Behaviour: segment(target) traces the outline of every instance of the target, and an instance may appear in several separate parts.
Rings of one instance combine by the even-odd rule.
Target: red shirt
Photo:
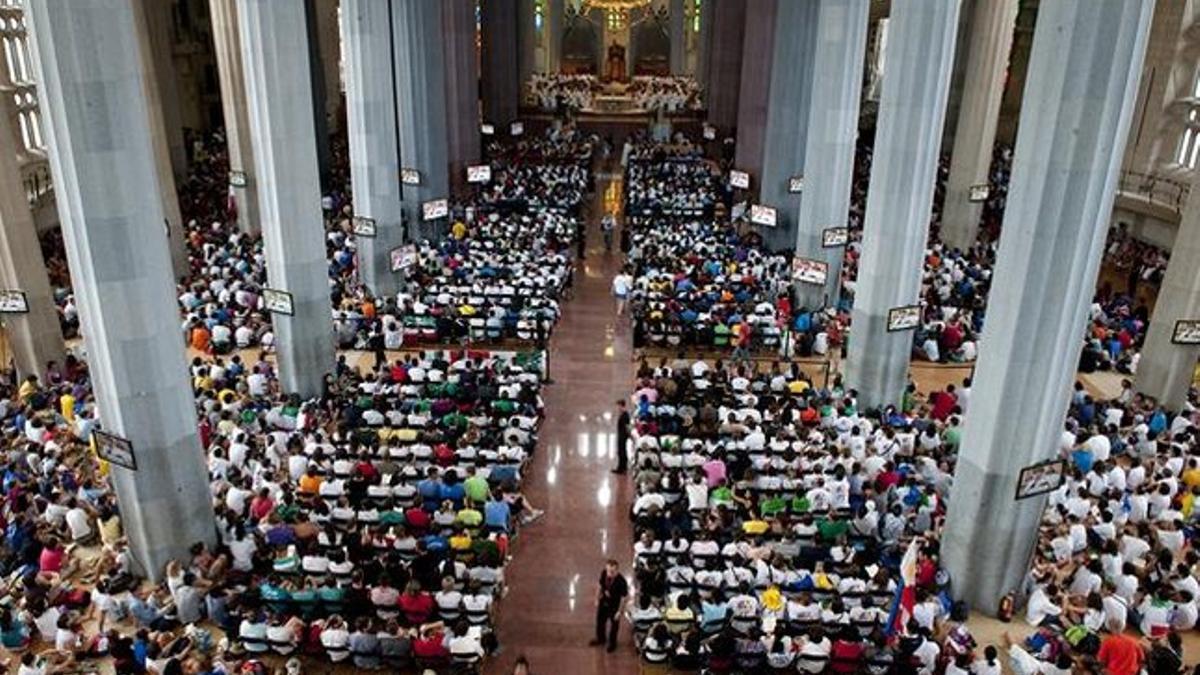
[[[46,547],[41,552],[39,558],[39,569],[41,572],[58,573],[61,569],[65,553],[64,549],[60,548],[57,549]]]
[[[424,659],[433,659],[444,658],[450,654],[443,644],[444,636],[440,633],[435,633],[428,637],[420,637],[412,642],[412,648],[414,656]]]
[[[269,498],[256,497],[251,503],[250,512],[254,519],[260,520],[267,516],[274,508],[274,502]]]
[[[430,594],[423,592],[412,594],[406,592],[400,596],[398,603],[410,626],[417,626],[426,622],[433,613],[434,605],[434,599]]]
[[[1135,675],[1139,672],[1143,654],[1142,650],[1138,642],[1133,638],[1123,634],[1109,634],[1101,643],[1097,658],[1109,675]]]

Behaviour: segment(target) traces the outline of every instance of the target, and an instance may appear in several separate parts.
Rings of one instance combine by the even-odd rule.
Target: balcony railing
[[[1119,181],[1118,192],[1137,197],[1155,204],[1169,208],[1177,213],[1181,212],[1190,190],[1189,184],[1174,179],[1133,171],[1122,171]]]

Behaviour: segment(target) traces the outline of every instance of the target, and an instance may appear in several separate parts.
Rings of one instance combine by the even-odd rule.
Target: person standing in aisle
[[[627,471],[627,447],[630,437],[630,428],[631,420],[625,400],[617,400],[618,413],[615,450],[617,455],[617,467],[613,469],[613,473],[618,474],[625,474]]]
[[[601,573],[596,596],[596,635],[589,645],[596,646],[607,644],[607,652],[616,651],[620,619],[629,590],[627,581],[619,570],[619,563],[615,560],[609,559]]]

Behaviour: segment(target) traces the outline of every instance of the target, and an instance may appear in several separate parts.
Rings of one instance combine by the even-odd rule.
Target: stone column
[[[759,201],[777,208],[778,224],[773,228],[759,228],[766,246],[773,251],[791,247],[796,240],[797,210],[794,205],[799,196],[788,193],[789,177],[804,172],[805,145],[809,129],[809,118],[812,99],[813,60],[817,38],[817,20],[821,0],[807,2],[778,2],[771,25],[775,36],[761,43],[772,46],[772,53],[765,55],[766,62],[780,66],[769,70],[769,78],[758,78],[766,81],[767,101],[765,127],[762,133],[761,168],[757,168],[743,155],[741,144],[745,137],[757,137],[756,129],[748,123],[739,122],[738,168],[750,171],[759,193]]]
[[[536,70],[536,50],[538,38],[535,22],[534,0],[515,0],[518,73],[518,82],[520,87],[524,87],[530,77]]]
[[[561,71],[561,44],[564,26],[565,4],[566,0],[547,0],[547,13],[545,29],[546,33],[546,41],[548,72],[556,73]]]
[[[482,39],[481,54],[483,110],[483,119],[501,129],[507,128],[508,123],[516,118],[524,82],[520,80],[518,64],[517,0],[486,0],[481,5]]]
[[[434,199],[447,198],[449,192],[448,175],[446,87],[440,0],[396,0],[393,4],[393,28],[395,43],[396,106],[398,112],[401,167],[419,170],[422,184],[416,186],[408,185],[402,187],[403,206],[409,237],[435,237],[445,229],[445,222],[422,223],[422,203]]]
[[[258,234],[260,230],[257,198],[256,177],[251,174],[254,164],[249,132],[249,123],[236,6],[236,0],[209,0],[210,12],[222,103],[225,137],[227,144],[230,170],[243,172],[247,179],[245,187],[231,186],[237,209],[237,225],[243,233]]]
[[[859,403],[865,408],[899,402],[907,381],[913,331],[887,332],[888,309],[919,302],[920,277],[930,218],[935,179],[956,36],[958,3],[953,2],[903,2],[892,5],[887,48],[887,69],[879,107],[875,147],[864,224],[863,252],[856,286],[849,351],[847,382],[859,391]]]
[[[746,20],[746,0],[719,0],[712,9],[712,24],[705,92],[709,122],[727,132],[738,124],[738,108],[742,68],[743,42]]]
[[[83,4],[69,0],[37,0],[27,3],[40,102],[66,248],[78,304],[92,382],[103,428],[132,442],[138,469],[111,468],[122,521],[137,566],[154,581],[161,577],[167,560],[186,559],[189,546],[199,541],[214,543],[215,529],[204,454],[198,440],[194,402],[178,326],[170,257],[164,231],[141,56],[133,0],[94,0]]]
[[[824,261],[829,265],[825,286],[797,283],[797,307],[815,308],[825,304],[836,305],[840,292],[840,279],[844,247],[823,247],[823,233],[826,228],[847,226],[855,154],[869,9],[869,0],[821,0],[817,26],[815,51],[812,58],[812,93],[809,99],[808,128],[802,164],[806,187],[798,196],[800,200],[796,229],[796,255]]]
[[[309,68],[312,113],[317,157],[320,191],[324,193],[332,189],[332,153],[330,145],[330,130],[327,103],[330,93],[327,88],[326,71],[322,54],[322,10],[329,0],[298,0],[303,3],[306,19],[307,39],[302,40],[307,49],[307,60],[296,64],[307,64]]]
[[[669,60],[670,71],[672,75],[686,75],[686,42],[687,36],[686,32],[685,0],[669,0],[668,7],[668,20],[670,45]]]
[[[1057,0],[1041,4],[1031,52],[1029,75],[1024,94],[1008,200],[988,310],[941,549],[944,562],[954,581],[954,593],[982,612],[995,613],[1001,597],[1018,586],[1028,570],[1044,505],[1044,496],[1014,501],[1020,468],[1055,457],[1111,215],[1115,188],[1134,104],[1153,4],[1137,0]]]
[[[475,0],[441,0],[445,56],[445,82],[447,113],[449,184],[455,194],[460,194],[467,185],[465,179],[466,166],[479,163],[480,153],[479,85],[478,64],[475,44]]]
[[[396,112],[396,102],[392,55],[392,2],[375,0],[343,0],[341,15],[344,64],[347,89],[347,126],[353,195],[354,215],[375,219],[376,237],[357,237],[358,270],[362,281],[376,297],[395,295],[400,283],[390,268],[389,251],[402,243],[404,238]]]
[[[172,2],[141,1],[147,28],[148,49],[143,56],[145,66],[153,81],[151,90],[158,99],[157,112],[161,117],[168,162],[175,177],[182,178],[187,175],[188,150],[185,143],[179,89],[174,58]]]
[[[761,183],[770,83],[770,78],[767,74],[771,73],[776,14],[779,0],[758,0],[747,5],[742,48],[740,87],[737,104],[737,140],[735,161],[737,168],[751,172],[754,187]],[[783,0],[786,5],[797,4],[790,0]]]
[[[974,3],[966,70],[954,141],[940,236],[947,245],[965,250],[973,244],[977,234],[983,203],[969,200],[971,185],[988,185],[1000,105],[1003,95],[1018,6],[1017,0],[982,0]]]
[[[694,74],[698,82],[703,89],[707,89],[712,48],[712,37],[714,33],[713,18],[715,14],[712,2],[703,2],[700,7],[700,31],[697,46],[697,55]],[[707,108],[708,103],[707,96],[704,102]]]
[[[20,377],[42,374],[48,362],[53,360],[61,365],[65,354],[63,337],[55,303],[30,206],[22,184],[18,162],[17,137],[12,128],[12,117],[7,109],[0,116],[0,286],[7,290],[20,290],[25,292],[29,313],[0,315],[12,350],[17,372]]]
[[[269,287],[293,294],[294,315],[273,315],[280,380],[283,390],[308,397],[320,394],[322,378],[335,367],[331,312],[312,106],[312,74],[308,68],[309,48],[302,36],[308,35],[304,3],[269,0],[239,0],[237,8],[254,156]]]
[[[1174,410],[1180,410],[1187,401],[1187,395],[1200,353],[1200,346],[1173,343],[1172,338],[1176,321],[1183,319],[1200,319],[1200,246],[1200,171],[1193,171],[1190,190],[1170,254],[1170,259],[1156,300],[1136,373],[1135,384],[1137,391],[1152,397],[1160,403]]]
[[[189,264],[186,248],[186,233],[179,206],[175,176],[186,173],[186,159],[183,152],[182,129],[179,125],[178,95],[175,85],[173,65],[170,61],[170,46],[165,44],[165,37],[157,34],[168,29],[163,24],[160,9],[153,0],[139,0],[135,6],[135,17],[138,43],[143,65],[149,76],[142,78],[149,107],[151,139],[158,178],[158,186],[165,226],[168,233],[174,279],[180,280],[189,274]],[[178,147],[176,151],[176,134]]]

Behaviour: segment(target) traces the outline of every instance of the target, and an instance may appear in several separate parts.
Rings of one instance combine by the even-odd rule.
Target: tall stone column
[[[143,57],[145,66],[153,81],[151,91],[158,99],[157,112],[161,117],[168,163],[175,177],[181,178],[187,175],[187,150],[184,137],[180,96],[174,59],[172,37],[173,10],[171,2],[156,2],[152,0],[142,0],[142,9],[146,21],[148,48]]]
[[[1023,100],[1008,201],[985,325],[941,549],[944,563],[954,579],[953,592],[979,610],[994,614],[1003,595],[1018,586],[1028,570],[1046,497],[1014,500],[1021,467],[1055,457],[1111,215],[1115,189],[1134,104],[1153,4],[1137,0],[1057,0],[1040,5]]]
[[[17,137],[12,127],[12,116],[7,108],[0,116],[0,286],[9,290],[17,289],[25,292],[29,313],[1,315],[19,376],[41,375],[49,361],[55,361],[61,365],[65,354],[63,337],[55,303],[30,206],[22,184],[18,163]]]
[[[672,75],[686,75],[686,31],[685,0],[669,0],[668,9],[668,21],[670,46],[669,57],[669,67]]]
[[[136,32],[143,65],[149,76],[142,78],[149,107],[151,140],[158,179],[157,183],[165,226],[168,233],[174,278],[178,280],[188,276],[189,268],[186,247],[186,232],[179,207],[175,176],[186,173],[186,159],[183,152],[182,128],[179,124],[178,96],[175,85],[173,65],[170,61],[170,45],[165,44],[166,36],[156,34],[168,28],[162,24],[161,7],[151,0],[139,0],[135,7]]]
[[[859,403],[865,407],[898,403],[906,384],[913,336],[911,331],[887,332],[888,309],[919,302],[920,277],[931,212],[938,157],[956,37],[958,2],[899,2],[892,5],[887,48],[887,70],[879,106],[876,137],[864,224],[863,252],[857,280],[849,344],[848,383],[859,391]]]
[[[743,43],[747,13],[746,0],[719,0],[712,9],[712,25],[705,93],[709,122],[727,132],[738,124],[738,111],[742,72]],[[705,5],[714,4],[706,1]]]
[[[254,164],[249,132],[249,121],[236,7],[236,0],[209,0],[210,13],[219,81],[230,170],[242,172],[247,177],[245,186],[231,186],[237,209],[237,225],[243,233],[258,234],[260,230],[256,178],[252,172]]]
[[[747,6],[742,47],[740,86],[737,104],[737,128],[736,167],[750,172],[756,184],[761,181],[767,120],[767,115],[771,77],[764,75],[771,72],[775,27],[775,19],[780,0],[759,0]],[[784,0],[783,5],[797,4],[789,0]]]
[[[393,28],[395,45],[396,106],[398,113],[401,166],[418,170],[421,176],[421,185],[405,185],[402,189],[403,206],[410,238],[435,237],[445,229],[445,222],[422,223],[422,202],[448,197],[448,145],[445,64],[443,46],[441,7],[439,0],[396,0],[393,5]]]
[[[273,314],[281,386],[285,391],[311,397],[320,393],[323,376],[335,367],[331,311],[312,106],[312,77],[308,67],[309,48],[302,36],[308,35],[304,3],[269,0],[239,0],[237,9],[252,143],[258,181],[259,205],[269,287],[292,293],[294,315]]]
[[[548,72],[556,73],[561,71],[561,46],[564,27],[565,5],[566,0],[547,0],[546,41]]]
[[[1187,401],[1187,396],[1200,352],[1200,346],[1174,343],[1172,339],[1176,321],[1183,319],[1200,319],[1200,246],[1200,172],[1193,171],[1190,191],[1170,254],[1170,259],[1157,297],[1136,373],[1135,384],[1137,391],[1152,397],[1162,404],[1174,410],[1180,410]]]
[[[133,0],[94,0],[83,4],[69,0],[37,0],[27,3],[40,101],[66,249],[73,279],[92,382],[103,428],[132,441],[137,470],[113,466],[111,477],[118,497],[122,522],[135,562],[153,580],[161,578],[166,561],[185,558],[192,543],[214,543],[215,531],[205,460],[198,438],[194,403],[177,322],[177,309],[148,120],[149,114]]]
[[[702,89],[707,90],[712,48],[712,37],[714,33],[713,18],[715,14],[712,2],[703,2],[700,7],[700,33],[698,37],[697,54],[694,74]],[[708,103],[706,92],[705,104],[707,107]]]
[[[475,0],[441,0],[445,57],[445,84],[447,112],[449,183],[455,194],[460,194],[467,185],[465,179],[466,166],[478,163],[480,158],[479,73],[475,42]]]
[[[389,251],[402,243],[404,238],[399,156],[397,141],[396,100],[392,58],[392,2],[375,0],[343,0],[341,15],[345,75],[347,87],[347,120],[354,215],[375,219],[376,237],[357,237],[358,270],[363,283],[378,297],[395,295],[400,283],[390,268]]]
[[[482,39],[481,50],[483,117],[485,121],[495,124],[498,129],[507,128],[508,123],[517,117],[523,83],[520,79],[518,61],[517,0],[487,0],[481,4]]]
[[[738,167],[750,171],[759,189],[759,201],[777,208],[778,222],[775,228],[760,228],[765,244],[770,250],[782,250],[793,245],[796,239],[797,208],[793,207],[798,196],[788,192],[790,176],[802,173],[812,100],[813,59],[815,51],[820,0],[807,2],[778,2],[771,25],[775,36],[761,43],[771,47],[772,52],[764,57],[768,63],[779,66],[769,70],[769,77],[761,78],[766,84],[766,120],[761,142],[762,152],[761,169],[757,169],[743,154],[741,144],[744,138],[757,135],[751,125],[739,122]],[[744,88],[749,84],[743,78]]]
[[[515,0],[517,35],[518,84],[522,88],[536,70],[536,52],[538,37],[535,21],[534,0]]]
[[[982,210],[982,202],[974,202],[969,199],[971,185],[988,185],[1000,105],[1003,95],[1018,6],[1018,0],[982,0],[974,3],[966,70],[953,147],[941,231],[943,241],[950,246],[966,249],[973,244],[977,234]]]
[[[830,227],[846,227],[853,175],[869,8],[869,0],[821,0],[817,23],[815,51],[812,58],[812,93],[809,98],[808,127],[802,163],[805,185],[801,194],[796,229],[796,255],[826,262],[829,267],[825,286],[797,283],[797,307],[817,308],[825,304],[836,305],[840,291],[840,279],[844,247],[823,247],[823,232]]]

